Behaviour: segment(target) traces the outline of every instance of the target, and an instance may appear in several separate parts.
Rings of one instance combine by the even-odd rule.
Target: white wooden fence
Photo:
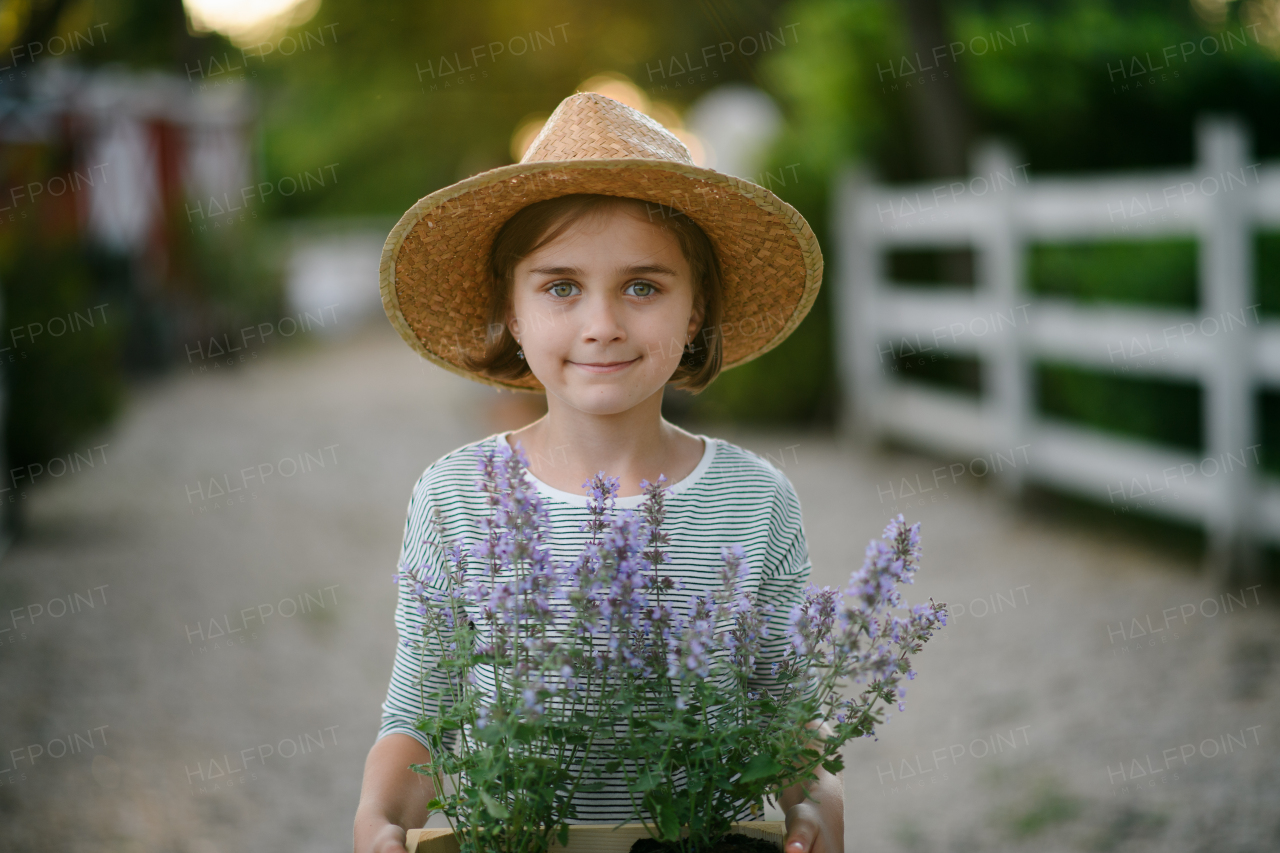
[[[837,334],[848,427],[866,437],[892,437],[966,464],[979,455],[1014,492],[1030,480],[1094,499],[1120,512],[1147,511],[1204,525],[1214,565],[1222,566],[1254,553],[1254,544],[1280,542],[1280,484],[1261,473],[1255,395],[1260,386],[1280,387],[1280,322],[1262,322],[1253,290],[1253,234],[1280,227],[1280,165],[1251,162],[1247,134],[1235,121],[1209,118],[1197,126],[1198,161],[1191,170],[1085,178],[1033,179],[1002,145],[989,144],[975,157],[973,178],[931,185],[883,187],[850,170],[841,177],[835,198],[838,233]],[[1026,248],[1032,242],[1157,239],[1189,236],[1199,241],[1198,312],[1092,305],[1032,296],[1026,285]],[[1032,381],[1036,361],[1067,363],[1123,375],[1191,379],[1202,387],[1204,453],[1194,454],[1044,418],[1035,412]],[[974,250],[976,287],[895,287],[886,274],[888,250],[968,248]],[[930,358],[943,352],[978,356],[984,393],[980,400],[893,378],[895,357]]]

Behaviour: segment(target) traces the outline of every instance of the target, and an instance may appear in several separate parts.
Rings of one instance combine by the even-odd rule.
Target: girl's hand
[[[786,836],[783,853],[844,853],[844,794],[841,776],[832,774],[820,766],[814,771],[817,778],[806,782],[798,782],[782,792],[777,801],[785,813]],[[832,730],[825,724],[809,723],[805,728],[818,730],[824,738],[831,736]]]
[[[405,829],[394,824],[388,823],[375,833],[366,851],[359,851],[359,853],[407,853],[406,844],[406,833]]]
[[[843,841],[842,832],[836,835],[823,819],[822,811],[816,802],[809,800],[796,804],[785,812],[787,830],[783,853],[843,853]]]
[[[393,733],[375,742],[367,758],[360,802],[356,809],[353,844],[354,853],[406,853],[406,827],[424,826],[429,814],[427,804],[434,796],[430,779],[410,770],[410,765],[428,763],[431,759],[430,751],[412,736],[400,733]]]

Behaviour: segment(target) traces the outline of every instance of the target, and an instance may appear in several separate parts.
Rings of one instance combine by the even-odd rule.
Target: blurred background
[[[7,850],[347,850],[363,760],[375,732],[394,647],[392,577],[410,489],[426,464],[460,445],[539,417],[546,402],[465,382],[418,359],[388,327],[377,290],[377,261],[389,228],[421,195],[519,158],[557,103],[575,91],[600,91],[647,113],[684,140],[697,162],[766,186],[805,215],[825,250],[824,286],[803,325],[773,352],[723,375],[701,395],[668,391],[668,418],[759,452],[793,480],[804,509],[816,583],[840,583],[891,514],[923,521],[926,558],[916,593],[953,603],[954,621],[924,653],[905,713],[847,753],[847,850],[1280,850],[1276,584],[1280,577],[1280,0],[896,0],[400,3],[383,0],[0,0],[0,665],[0,846]]]

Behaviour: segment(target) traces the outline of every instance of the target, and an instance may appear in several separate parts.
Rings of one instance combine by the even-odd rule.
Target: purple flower
[[[615,477],[608,477],[604,471],[600,471],[594,477],[583,483],[583,488],[588,491],[587,508],[592,517],[580,527],[581,531],[592,533],[591,542],[596,542],[598,537],[608,526],[607,518],[612,514],[616,495],[619,490],[619,480]]]

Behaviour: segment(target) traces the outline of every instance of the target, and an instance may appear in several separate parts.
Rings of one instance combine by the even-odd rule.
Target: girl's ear
[[[695,298],[692,312],[691,312],[687,335],[689,339],[693,338],[701,328],[705,315],[705,307],[700,299]]]

